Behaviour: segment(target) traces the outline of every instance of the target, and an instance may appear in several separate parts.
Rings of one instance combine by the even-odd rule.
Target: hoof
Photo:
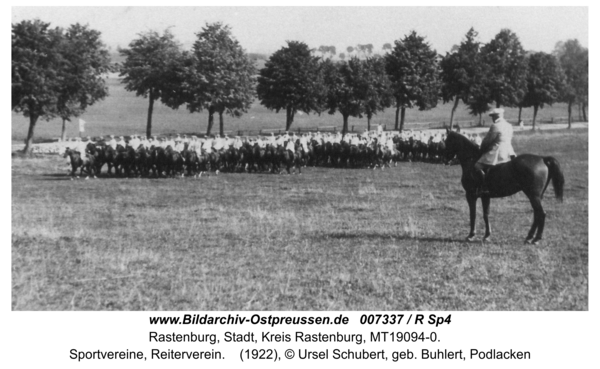
[[[533,240],[530,238],[529,238],[525,240],[524,243],[525,244],[532,244]]]
[[[85,180],[88,180],[89,178],[89,176],[87,176],[86,175]]]
[[[70,179],[72,182],[74,180],[72,176]]]
[[[532,245],[540,245],[542,242],[542,240],[540,239],[535,239],[532,241]]]
[[[472,242],[474,241],[474,237],[476,236],[472,235],[471,236],[467,236],[465,240],[467,242]]]
[[[491,243],[491,239],[488,235],[488,237],[484,237],[482,240],[483,243]]]

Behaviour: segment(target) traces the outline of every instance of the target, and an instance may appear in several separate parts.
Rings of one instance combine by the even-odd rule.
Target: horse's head
[[[446,133],[447,135],[444,141],[445,148],[443,154],[443,158],[444,164],[448,165],[454,158],[460,150],[461,146],[459,137],[459,133],[454,132],[447,128]]]
[[[95,155],[97,151],[97,149],[96,145],[90,142],[86,145],[86,149],[93,155]]]
[[[447,136],[444,142],[445,149],[444,150],[444,157],[446,164],[455,157],[458,156],[459,160],[471,160],[479,158],[479,147],[475,144],[471,142],[468,138],[457,132],[452,131],[447,129]]]

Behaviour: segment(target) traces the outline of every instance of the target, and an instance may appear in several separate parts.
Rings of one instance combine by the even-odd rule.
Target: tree
[[[451,111],[450,124],[452,130],[454,114],[461,99],[467,105],[472,94],[477,88],[477,86],[483,83],[486,68],[481,59],[480,48],[480,44],[476,39],[478,34],[472,27],[467,33],[463,42],[458,46],[453,47],[452,52],[446,54],[440,62],[442,87],[441,90],[444,103],[454,101],[453,107]]]
[[[322,45],[316,50],[319,51],[321,54],[322,58],[325,58],[328,54],[330,58],[335,56],[336,54],[336,47],[334,46],[330,46]]]
[[[329,51],[329,46],[322,45],[316,50],[320,52],[322,57],[324,58],[327,53],[328,55]]]
[[[482,115],[490,110],[491,93],[488,87],[487,80],[484,79],[480,81],[480,83],[475,85],[471,87],[470,92],[468,103],[468,107],[471,115],[475,116],[479,116],[479,126],[483,126],[483,120]]]
[[[205,109],[209,113],[207,135],[211,134],[214,122],[214,114],[219,113],[219,119],[220,135],[224,134],[224,121],[223,116],[225,112],[234,117],[239,117],[249,109],[255,97],[256,70],[254,64],[249,58],[238,42],[232,35],[229,27],[218,22],[207,25],[197,35],[191,55],[191,65],[187,68],[186,87],[183,92],[186,97],[187,108],[191,112],[197,112]]]
[[[260,70],[257,87],[257,94],[262,105],[269,109],[278,112],[283,108],[286,112],[286,130],[289,130],[293,122],[295,114],[299,111],[309,114],[311,112],[321,112],[319,101],[323,86],[319,79],[320,73],[319,58],[311,55],[310,50],[306,44],[298,41],[287,41],[287,47],[283,47],[274,53],[267,61],[264,68]]]
[[[50,24],[37,20],[32,21],[25,21],[12,25],[12,61],[11,65],[12,83],[12,98],[11,105],[13,110],[29,118],[29,129],[23,152],[28,153],[31,147],[35,126],[39,118],[49,120],[56,116],[57,112],[58,90],[60,80],[56,66],[60,64],[60,55],[57,51],[61,39],[49,29]]]
[[[392,51],[385,55],[386,70],[391,82],[394,97],[396,101],[396,108],[395,129],[402,130],[404,125],[405,109],[416,106],[421,110],[429,110],[437,105],[440,84],[439,77],[438,57],[436,51],[431,49],[429,44],[425,42],[425,38],[413,31],[403,39],[395,41],[395,45]],[[400,112],[400,126],[398,125]]]
[[[521,102],[525,94],[527,86],[526,76],[527,70],[527,66],[525,60],[525,52],[516,34],[508,29],[502,29],[491,41],[483,46],[481,50],[483,62],[489,67],[486,78],[491,99],[496,103],[496,107],[504,106],[515,107]]]
[[[339,56],[339,57],[341,60],[345,60],[346,56],[344,53],[340,53]]]
[[[12,80],[12,110],[23,113],[30,121],[24,152],[30,152],[35,127],[39,118],[47,120],[59,116],[65,120],[80,114],[90,105],[107,95],[104,77],[110,69],[108,52],[100,40],[100,33],[78,24],[71,26],[66,32],[60,28],[50,29],[50,24],[37,20],[25,21],[12,25],[12,62],[11,66]]]
[[[363,57],[367,58],[366,57],[371,55],[372,54],[373,46],[372,44],[367,44],[361,45],[363,44],[358,44],[356,48],[354,49],[358,52],[362,53]]]
[[[588,104],[589,65],[588,56],[588,49],[581,46],[578,40],[572,39],[565,42],[559,42],[555,47],[554,54],[558,59],[565,74],[565,82],[561,91],[560,101],[568,103],[568,124],[570,129],[572,120],[572,105],[577,102],[582,104],[584,118],[587,122],[587,118],[585,110]]]
[[[65,121],[70,121],[70,118],[80,116],[88,107],[108,96],[108,89],[106,85],[106,74],[113,69],[108,51],[100,39],[101,33],[88,27],[77,23],[69,27],[64,33],[59,48],[62,59],[60,70],[62,77],[57,106],[59,115],[63,121],[61,137],[64,141],[66,137]]]
[[[527,75],[527,91],[519,107],[528,107],[532,106],[534,110],[532,129],[535,129],[536,118],[539,108],[543,108],[545,104],[551,105],[558,100],[560,92],[564,83],[565,76],[557,59],[553,55],[542,52],[538,52],[532,54],[527,57],[528,70]]]
[[[330,45],[328,50],[331,55],[331,57],[334,57],[336,54],[336,48],[333,44],[331,47]]]
[[[138,34],[138,38],[130,42],[128,49],[119,49],[119,53],[126,58],[120,70],[120,75],[123,79],[126,90],[135,92],[137,96],[141,96],[149,100],[146,129],[146,136],[150,137],[152,130],[152,118],[154,102],[163,96],[165,92],[173,89],[170,70],[173,62],[177,61],[181,56],[180,44],[175,39],[172,33],[167,28],[162,35],[155,31],[149,31]]]
[[[347,61],[333,62],[327,59],[323,63],[324,79],[327,92],[325,104],[329,114],[333,114],[338,110],[343,118],[343,127],[342,132],[344,136],[348,131],[348,118],[351,116],[361,118],[365,110],[365,105],[368,82],[364,63],[358,57],[354,56]]]
[[[380,55],[364,60],[366,79],[366,84],[365,99],[364,103],[365,107],[365,114],[367,117],[367,126],[368,130],[372,129],[370,123],[372,118],[378,111],[382,111],[389,107],[393,104],[394,99],[391,88],[391,83],[385,69],[385,61]]]

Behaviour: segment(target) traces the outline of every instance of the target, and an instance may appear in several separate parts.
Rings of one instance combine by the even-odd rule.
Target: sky
[[[336,46],[337,53],[344,52],[348,46],[373,43],[375,51],[380,51],[384,43],[392,43],[413,30],[425,38],[438,53],[443,54],[462,41],[468,30],[472,27],[479,32],[479,42],[489,42],[502,28],[508,28],[517,34],[525,50],[551,52],[557,42],[575,38],[584,46],[588,48],[588,7],[549,7],[439,7],[366,7],[362,6],[344,7],[171,7],[18,7],[12,6],[11,11],[12,23],[37,18],[54,26],[66,27],[77,22],[85,24],[101,32],[104,43],[112,49],[126,46],[141,32],[152,30],[161,32],[168,28],[186,48],[191,47],[197,33],[208,22],[221,22],[230,26],[233,35],[246,51],[269,54],[285,46],[288,40],[301,41],[317,49],[320,45]]]

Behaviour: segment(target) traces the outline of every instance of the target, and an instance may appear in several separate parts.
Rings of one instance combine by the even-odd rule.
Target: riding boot
[[[476,190],[476,195],[479,196],[486,194],[489,194],[489,190],[487,187],[485,179],[485,172],[480,169],[476,169],[475,168],[474,173],[478,186]]]

